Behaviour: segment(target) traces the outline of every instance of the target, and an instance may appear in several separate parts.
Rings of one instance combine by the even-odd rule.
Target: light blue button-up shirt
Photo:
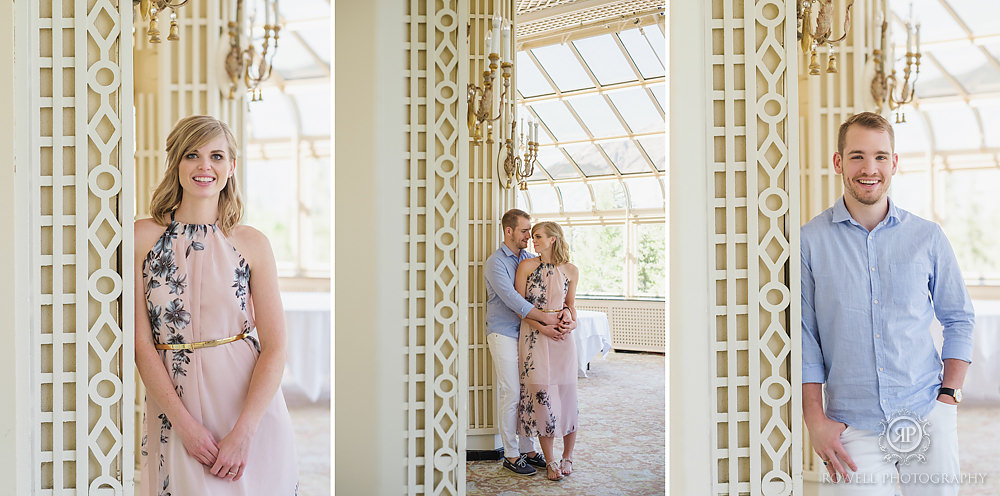
[[[859,429],[879,431],[880,421],[904,409],[923,417],[930,413],[942,382],[943,359],[972,360],[974,312],[953,251],[940,226],[898,208],[890,199],[888,215],[870,233],[850,216],[842,196],[834,205],[801,227],[802,349],[802,383],[825,383],[826,416]],[[935,315],[943,326],[943,349],[938,355],[929,328]]]
[[[496,332],[509,337],[518,338],[521,320],[534,306],[526,300],[515,290],[514,283],[517,268],[520,261],[537,256],[523,249],[516,255],[505,245],[501,243],[501,247],[486,260],[484,270],[485,274],[487,295],[486,312],[486,334]]]

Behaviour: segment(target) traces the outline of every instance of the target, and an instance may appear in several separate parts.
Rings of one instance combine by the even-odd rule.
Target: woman
[[[575,344],[568,334],[575,326],[575,291],[579,274],[577,267],[569,263],[569,249],[560,226],[552,222],[539,222],[531,230],[534,250],[540,257],[526,259],[519,264],[515,278],[515,287],[520,294],[542,311],[556,313],[567,307],[573,315],[571,321],[549,326],[532,319],[523,319],[519,335],[519,350],[521,390],[518,408],[518,435],[538,437],[547,465],[547,479],[560,480],[572,472],[572,457],[577,427],[577,364]],[[554,436],[563,436],[563,450],[561,461],[557,462],[553,455]]]
[[[236,165],[235,140],[229,126],[210,116],[190,116],[178,122],[167,138],[167,168],[163,179],[153,194],[150,207],[152,218],[135,221],[136,309],[135,330],[135,360],[146,389],[141,456],[141,495],[294,495],[297,487],[297,472],[291,423],[282,395],[277,393],[285,365],[285,329],[274,258],[267,237],[251,227],[238,224],[244,211],[234,175]]]

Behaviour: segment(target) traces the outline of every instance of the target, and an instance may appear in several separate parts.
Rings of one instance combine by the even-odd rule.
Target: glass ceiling
[[[1000,3],[994,0],[888,0],[893,42],[897,55],[905,52],[906,35],[905,26],[912,5],[913,18],[920,23],[921,60],[920,72],[913,104],[902,107],[908,122],[895,125],[899,152],[903,154],[927,154],[947,166],[951,157],[975,152],[993,155],[994,162],[1000,147],[1000,119],[995,117],[1000,106]],[[903,64],[900,60],[895,64],[900,74]]]
[[[663,211],[664,204],[665,146],[665,39],[663,25],[654,24],[545,46],[538,46],[519,51],[516,56],[516,76],[520,113],[540,122],[538,164],[528,182],[527,200],[533,213],[591,213],[601,210],[637,209]]]

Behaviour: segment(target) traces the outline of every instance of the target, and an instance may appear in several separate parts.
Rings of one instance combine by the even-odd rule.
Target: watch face
[[[960,403],[962,400],[962,393],[961,389],[955,389],[954,397],[956,401],[956,402]]]

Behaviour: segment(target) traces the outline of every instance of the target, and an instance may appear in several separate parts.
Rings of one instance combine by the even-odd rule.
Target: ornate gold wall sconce
[[[912,7],[910,19],[906,21],[907,37],[906,53],[905,51],[902,83],[898,80],[896,66],[890,59],[887,44],[887,33],[888,23],[883,19],[880,24],[880,35],[873,51],[873,57],[875,72],[871,84],[870,90],[877,107],[877,112],[881,113],[884,108],[896,112],[896,123],[906,123],[905,115],[899,108],[912,102],[914,98],[916,83],[919,76],[921,55],[920,48],[920,22],[913,22]],[[886,76],[887,65],[891,72]]]
[[[133,0],[133,6],[138,5],[141,18],[145,21],[149,21],[147,30],[148,40],[151,43],[159,43],[161,42],[158,18],[160,13],[169,8],[171,10],[169,32],[167,39],[169,41],[174,41],[179,40],[179,30],[177,22],[177,18],[176,9],[186,4],[189,0]]]
[[[225,57],[225,70],[230,82],[228,98],[233,99],[242,82],[252,101],[260,101],[262,97],[260,84],[268,79],[271,75],[281,27],[278,23],[278,7],[277,0],[264,0],[265,22],[263,26],[263,37],[259,39],[260,47],[259,51],[254,45],[253,30],[256,12],[252,15],[245,33],[241,27],[240,21],[243,17],[243,8],[244,0],[236,0],[235,19],[228,23],[229,39],[229,50]]]
[[[829,47],[825,73],[837,73],[836,46],[846,39],[850,29],[851,19],[851,10],[855,0],[848,1],[844,16],[843,34],[838,38],[833,38],[833,17],[834,9],[833,0],[797,0],[797,35],[804,52],[810,53],[810,61],[808,67],[810,75],[821,75],[820,66],[818,59],[818,49],[824,46]],[[816,15],[812,15],[815,9]]]
[[[517,122],[512,120],[510,136],[505,139],[504,148],[503,173],[507,180],[502,183],[505,189],[511,189],[515,182],[520,183],[520,190],[527,190],[526,179],[532,175],[536,164],[539,145],[537,136],[538,130],[538,123],[529,121],[526,128],[523,118],[520,125],[522,132],[518,133]],[[523,149],[523,157],[518,155],[518,151]],[[526,143],[524,140],[526,132],[528,134]],[[501,162],[498,157],[498,169]],[[514,136],[518,136],[515,144]]]

